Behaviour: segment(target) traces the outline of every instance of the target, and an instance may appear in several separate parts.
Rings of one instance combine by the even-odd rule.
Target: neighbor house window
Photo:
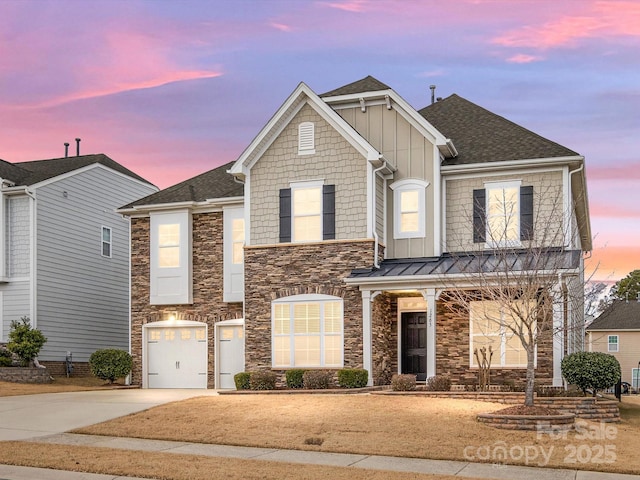
[[[611,352],[618,352],[619,350],[619,336],[617,335],[609,335],[608,338],[608,351]]]
[[[318,181],[300,182],[292,182],[290,188],[280,190],[280,233],[279,238],[281,242],[313,242],[335,239],[335,185],[324,185],[322,180]]]
[[[310,122],[304,122],[298,125],[298,154],[302,155],[315,154],[314,123]]]
[[[272,302],[272,362],[274,367],[343,367],[343,303],[341,298],[324,295],[314,294],[288,297]]]
[[[521,241],[533,239],[533,186],[521,186],[521,181],[512,181],[510,182],[493,182],[485,183],[485,189],[473,190],[473,243],[485,243],[490,247],[501,247],[508,246],[517,247],[521,245]]]
[[[390,186],[394,193],[394,238],[398,239],[405,238],[417,238],[425,236],[426,222],[425,191],[429,183],[418,179],[407,179],[392,183]]]
[[[102,237],[101,241],[102,249],[102,256],[106,257],[111,258],[112,254],[112,228],[102,226]]]
[[[484,346],[488,352],[490,346],[493,353],[491,366],[512,367],[527,367],[527,354],[520,340],[509,327],[517,325],[518,319],[507,308],[494,301],[479,301],[470,303],[470,364],[473,368],[478,366],[477,360],[474,354],[475,348],[479,351]],[[530,308],[523,304],[519,307],[520,311],[533,310],[533,303]]]

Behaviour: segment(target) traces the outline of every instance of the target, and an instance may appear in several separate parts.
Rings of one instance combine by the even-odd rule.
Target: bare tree
[[[473,347],[491,346],[503,364],[523,364],[521,356],[526,355],[525,405],[532,406],[534,402],[537,348],[542,339],[562,342],[562,348],[568,350],[581,350],[583,345],[584,280],[582,255],[576,239],[577,227],[573,215],[565,215],[561,193],[556,187],[536,192],[529,206],[536,206],[524,216],[520,209],[526,209],[518,188],[500,188],[486,190],[486,195],[475,198],[473,218],[475,240],[482,245],[479,250],[469,251],[468,231],[459,251],[464,253],[449,253],[457,259],[457,275],[442,275],[446,289],[441,299],[447,308],[470,319]]]

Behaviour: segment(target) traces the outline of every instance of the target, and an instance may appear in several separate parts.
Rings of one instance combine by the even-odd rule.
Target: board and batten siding
[[[86,361],[96,349],[107,348],[128,349],[129,317],[129,221],[114,211],[119,207],[156,191],[153,187],[102,167],[95,167],[36,188],[37,209],[37,326],[48,339],[39,356],[42,361],[63,361],[67,351],[73,352],[74,361]],[[102,256],[102,226],[112,228],[112,258]]]
[[[637,369],[640,358],[640,331],[608,330],[610,331],[589,331],[587,338],[587,347],[589,351],[606,353],[614,356],[620,362],[622,381],[627,382],[633,385],[632,376],[632,369]],[[618,352],[608,352],[608,339],[609,335],[618,335]]]
[[[362,112],[360,107],[346,108],[339,108],[335,111],[354,128],[375,148],[382,153],[387,161],[396,169],[391,180],[387,181],[386,224],[386,242],[385,257],[390,258],[402,258],[434,256],[434,232],[436,223],[440,222],[440,213],[435,209],[434,184],[434,144],[409,122],[394,107],[390,110],[384,105],[366,106],[366,111]],[[394,239],[393,220],[394,204],[393,193],[388,185],[404,179],[418,179],[430,183],[425,192],[425,218],[426,222],[425,237],[421,238]]]

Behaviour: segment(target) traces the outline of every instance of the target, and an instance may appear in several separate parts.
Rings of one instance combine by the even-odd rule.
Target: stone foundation
[[[51,383],[51,376],[49,372],[46,368],[26,367],[0,367],[0,381],[19,383],[42,384]]]

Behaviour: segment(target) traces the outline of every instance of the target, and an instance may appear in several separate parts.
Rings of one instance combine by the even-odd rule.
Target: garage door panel
[[[244,361],[243,348],[244,344],[243,333],[243,327],[240,325],[230,325],[228,326],[220,326],[218,333],[218,347],[219,371],[218,388],[225,389],[235,389],[234,375],[244,370]]]

